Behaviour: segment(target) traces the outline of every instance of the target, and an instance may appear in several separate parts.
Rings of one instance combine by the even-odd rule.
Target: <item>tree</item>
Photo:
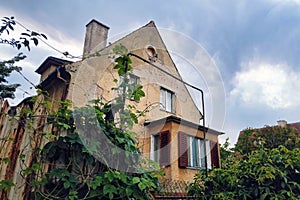
[[[230,167],[235,161],[235,156],[234,149],[232,148],[230,148],[229,138],[226,138],[226,140],[224,144],[220,145],[220,154],[221,164],[221,168],[224,169],[230,168]]]
[[[19,72],[21,69],[21,67],[15,66],[15,63],[19,61],[24,59],[26,56],[20,53],[20,54],[9,60],[0,62],[0,99],[9,98],[15,98],[15,96],[14,94],[16,90],[16,88],[20,86],[20,84],[8,84],[7,78],[8,78],[13,71],[15,71]]]
[[[27,48],[29,52],[32,41],[37,47],[38,43],[38,40],[40,36],[47,40],[47,37],[43,34],[38,33],[34,31],[26,30],[26,32],[22,32],[18,39],[12,38],[8,39],[3,35],[9,36],[10,32],[15,30],[14,27],[18,24],[13,17],[4,17],[0,20],[2,20],[2,25],[0,28],[0,44],[9,45],[19,50],[23,47]],[[14,94],[17,88],[21,84],[9,84],[7,79],[13,71],[19,72],[23,69],[15,64],[27,57],[24,54],[20,53],[13,58],[8,60],[0,61],[0,99],[9,98],[15,98]]]

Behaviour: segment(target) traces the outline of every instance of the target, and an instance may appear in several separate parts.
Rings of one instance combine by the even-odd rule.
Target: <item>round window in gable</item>
[[[157,57],[157,53],[154,47],[152,46],[148,46],[146,49],[146,51],[150,61],[156,61]]]

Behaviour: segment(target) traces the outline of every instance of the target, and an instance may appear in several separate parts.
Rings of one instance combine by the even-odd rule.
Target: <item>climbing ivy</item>
[[[31,199],[151,199],[151,191],[158,189],[158,178],[161,174],[152,163],[150,171],[148,161],[141,157],[141,153],[137,145],[136,133],[131,131],[134,124],[138,123],[138,119],[146,111],[139,111],[134,106],[127,103],[128,98],[138,101],[145,95],[141,85],[129,83],[129,77],[132,72],[131,59],[125,54],[120,55],[115,59],[116,63],[114,69],[118,70],[119,79],[118,84],[113,90],[119,91],[116,98],[108,102],[104,102],[99,99],[92,100],[89,105],[70,110],[71,101],[61,102],[58,110],[47,116],[47,121],[52,124],[56,131],[51,133],[44,133],[44,136],[51,140],[39,152],[36,159],[36,163],[23,171],[23,175],[32,175],[30,182],[32,192],[30,196]],[[113,52],[118,53],[127,51],[124,46],[117,46]],[[113,164],[109,163],[108,159],[113,160]]]

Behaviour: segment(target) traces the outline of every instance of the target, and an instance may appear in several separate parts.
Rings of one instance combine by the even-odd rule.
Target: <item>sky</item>
[[[153,20],[158,28],[176,64],[182,66],[182,75],[184,79],[204,89],[207,117],[207,126],[226,133],[220,138],[221,144],[228,137],[231,144],[236,143],[239,132],[247,127],[258,128],[268,125],[276,125],[278,120],[283,119],[291,123],[300,121],[300,36],[300,0],[193,0],[135,1],[131,0],[115,1],[93,0],[87,1],[83,0],[65,1],[56,0],[48,1],[30,1],[13,0],[7,1],[1,0],[0,7],[1,16],[15,16],[16,20],[28,28],[46,34],[48,38],[47,43],[63,52],[67,51],[71,54],[77,56],[82,54],[85,30],[85,26],[91,19],[95,19],[109,26],[109,40],[137,29]],[[23,74],[35,84],[39,82],[39,76],[34,72],[48,56],[65,57],[40,41],[39,47],[28,52],[24,51],[28,58],[22,63]],[[29,84],[18,74],[14,74],[10,80],[21,82],[22,86],[18,91],[16,99],[10,101],[15,105],[24,97],[34,94],[34,88]],[[1,44],[0,53],[1,59],[8,59],[17,53],[16,49]],[[195,77],[183,73],[194,67],[197,72]],[[180,36],[188,45],[177,43]],[[209,63],[204,67],[198,67],[203,63]],[[181,48],[180,52],[176,51],[176,46]]]

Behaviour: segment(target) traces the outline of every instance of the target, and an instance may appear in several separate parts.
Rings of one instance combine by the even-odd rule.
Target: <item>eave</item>
[[[172,122],[184,125],[192,128],[197,129],[204,132],[216,135],[222,135],[226,133],[218,131],[217,131],[213,129],[191,122],[175,116],[173,115],[167,117],[166,118],[162,118],[157,120],[152,121],[148,121],[144,122],[144,126],[148,126],[160,124],[171,122]]]
[[[51,66],[53,65],[56,66],[61,66],[63,65],[72,63],[72,61],[70,61],[54,57],[50,56],[38,67],[38,68],[35,72],[39,74],[41,74],[47,69]]]

